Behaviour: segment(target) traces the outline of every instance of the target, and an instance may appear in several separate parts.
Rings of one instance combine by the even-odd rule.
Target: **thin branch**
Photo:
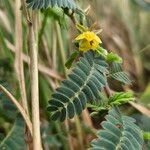
[[[65,67],[66,60],[66,56],[64,48],[63,41],[61,33],[60,27],[58,23],[59,22],[55,22],[56,26],[56,31],[58,39],[59,48],[61,56],[62,61],[62,65],[64,70],[65,76],[67,73],[67,71]]]
[[[29,32],[28,39],[29,43],[30,61],[30,67],[31,71],[30,74],[31,90],[31,94],[32,110],[32,114],[33,132],[33,150],[40,150],[41,148],[41,142],[40,125],[40,118],[39,101],[39,92],[38,75],[38,55],[37,42],[35,34],[34,29],[32,24],[29,24],[28,26]],[[36,23],[35,21],[34,23]]]
[[[33,28],[33,25],[31,21],[30,13],[29,12],[27,8],[26,9],[26,4],[25,0],[22,0],[23,7],[25,11],[26,20],[28,25],[29,34],[28,35],[29,48],[30,56],[30,67],[31,71],[30,75],[31,88],[31,92],[32,110],[32,114],[33,132],[33,150],[40,150],[42,146],[41,147],[41,142],[40,125],[40,121],[39,98],[39,92],[38,75],[38,57],[37,40],[37,36],[34,34],[37,33],[37,30],[34,30],[34,28],[35,27],[38,27],[36,26],[37,24],[35,16],[36,17],[35,15],[32,19],[34,22],[34,26]]]
[[[53,39],[52,43],[53,41],[52,50],[52,63],[53,61],[52,68],[55,70],[57,70],[57,39],[56,32],[55,25],[54,23],[52,27],[53,31],[52,33],[53,35]]]
[[[150,110],[143,106],[134,102],[130,102],[128,103],[140,112],[145,115],[149,117],[150,117]]]
[[[74,150],[73,144],[72,143],[72,139],[71,135],[69,131],[69,121],[67,120],[66,119],[64,123],[65,127],[68,140],[69,150]]]
[[[32,124],[28,116],[25,111],[19,103],[14,97],[5,87],[0,84],[0,90],[4,92],[5,94],[9,99],[10,100],[11,100],[18,109],[20,112],[25,121],[27,126],[29,130],[31,135],[32,135]]]
[[[16,37],[15,42],[15,50],[16,48],[15,55],[15,65],[16,73],[18,78],[20,89],[21,95],[21,99],[23,107],[27,113],[29,117],[28,105],[26,93],[25,85],[24,70],[22,56],[22,28],[21,12],[20,9],[21,5],[20,0],[16,0],[15,7],[15,39]]]
[[[28,10],[26,5],[26,1],[25,0],[21,0],[23,8],[25,12],[25,16],[26,18],[27,24],[32,24],[30,14]]]
[[[89,127],[93,130],[94,130],[93,122],[92,121],[87,108],[85,110],[84,109],[82,113],[83,121],[87,123],[85,124]]]
[[[107,84],[104,88],[105,94],[106,92],[107,97],[109,97],[113,94],[112,91],[108,85]]]
[[[75,118],[75,123],[77,132],[77,136],[79,140],[80,149],[83,150],[84,150],[83,137],[83,132],[82,127],[80,121],[79,116],[76,115]]]

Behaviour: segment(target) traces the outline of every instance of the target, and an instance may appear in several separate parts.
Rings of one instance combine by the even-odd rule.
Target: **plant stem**
[[[61,141],[62,141],[63,145],[63,148],[64,150],[68,150],[68,146],[66,140],[64,138],[63,132],[59,123],[57,122],[55,123],[56,129],[57,131]]]
[[[25,11],[25,15],[28,26],[29,33],[28,38],[29,47],[30,55],[30,67],[31,71],[30,76],[31,88],[31,92],[32,110],[32,115],[33,133],[33,150],[41,150],[41,142],[40,125],[40,121],[39,104],[39,92],[38,75],[38,55],[37,44],[37,40],[35,34],[38,32],[33,29],[36,27],[36,18],[33,18],[34,22],[35,20],[33,28],[33,23],[32,25],[30,14],[27,8],[26,9],[26,4],[25,0],[22,0],[23,7]]]
[[[56,30],[55,25],[54,23],[52,27],[53,31],[52,33],[53,35],[53,39],[52,43],[53,41],[52,52],[52,60],[53,64],[52,68],[55,70],[57,70],[57,39],[56,32],[55,28]]]
[[[85,124],[92,129],[94,130],[93,124],[90,116],[87,108],[84,110],[83,109],[82,115],[83,121],[87,123]]]
[[[112,95],[112,93],[108,85],[107,84],[104,88],[106,94],[108,98]]]
[[[42,23],[41,28],[38,35],[38,44],[40,47],[40,43],[42,40],[42,38],[44,31],[47,21],[48,15],[48,11],[46,11],[44,15],[44,18]]]
[[[24,109],[14,97],[6,88],[1,85],[0,86],[0,90],[4,92],[7,97],[11,100],[18,109],[20,112],[25,121],[27,126],[29,130],[31,135],[32,135],[32,124],[29,117],[26,113]]]
[[[69,146],[69,150],[74,150],[72,143],[72,139],[71,135],[69,131],[69,121],[68,120],[64,120],[66,121],[64,122],[67,133],[68,141]]]
[[[30,59],[30,70],[31,68],[30,76],[31,88],[31,92],[32,110],[32,114],[33,132],[33,150],[40,150],[41,148],[41,142],[40,125],[40,120],[39,103],[39,92],[38,75],[38,54],[37,45],[37,41],[36,37],[35,32],[38,33],[34,29],[35,26],[36,28],[36,18],[33,18],[34,21],[34,28],[31,20],[30,21],[27,19],[30,19],[29,14],[29,13],[25,6],[26,14],[28,16],[26,16],[28,24],[29,33],[28,38],[29,45]],[[22,4],[26,3],[23,1],[24,3]]]
[[[30,62],[31,76],[30,78],[31,82],[31,92],[32,108],[32,115],[33,131],[33,150],[40,150],[41,146],[41,142],[40,127],[40,121],[39,104],[39,93],[38,76],[38,54],[37,47],[33,27],[32,25],[29,25],[29,44],[30,58],[31,64]]]
[[[25,86],[24,71],[22,56],[22,28],[21,12],[20,9],[21,5],[20,0],[16,0],[15,3],[15,28],[16,26],[15,31],[15,38],[16,36],[15,45],[15,50],[16,48],[15,55],[15,66],[16,72],[18,79],[20,88],[21,96],[22,103],[23,107],[28,115],[29,117],[28,104],[27,99]]]
[[[61,57],[62,61],[62,65],[65,66],[63,67],[65,75],[67,74],[66,68],[65,68],[66,57],[64,49],[63,41],[60,28],[58,22],[54,22],[56,23],[56,31],[58,38],[58,42],[60,50]]]
[[[84,150],[83,142],[83,138],[82,129],[79,117],[77,116],[75,116],[75,123],[77,131],[77,135],[79,140],[80,149],[83,150]]]
[[[25,11],[26,20],[28,25],[29,32],[28,39],[29,44],[30,58],[30,67],[31,71],[30,76],[31,88],[31,92],[32,110],[32,114],[33,132],[33,150],[40,150],[41,148],[41,142],[40,125],[40,121],[39,98],[39,92],[38,75],[38,52],[37,45],[38,39],[37,32],[37,19],[35,14],[33,17],[33,21],[35,21],[34,24],[33,24],[32,25],[30,14],[27,8],[26,9],[26,4],[25,0],[22,0],[23,7]],[[35,27],[36,30],[34,30],[34,28]],[[34,25],[34,27],[32,26]]]

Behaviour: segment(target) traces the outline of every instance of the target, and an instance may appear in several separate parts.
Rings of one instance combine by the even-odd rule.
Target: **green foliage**
[[[16,118],[17,110],[13,103],[1,92],[0,93],[0,115],[3,119],[8,121],[12,121]],[[7,83],[5,82],[0,81],[0,85],[1,84],[7,88],[9,91],[9,87]]]
[[[92,142],[92,146],[91,150],[142,150],[142,146],[143,142],[142,133],[139,127],[135,124],[135,120],[133,118],[126,116],[121,115],[119,111],[120,110],[112,109],[111,109],[106,117],[106,121],[102,122],[102,124],[103,130],[100,130],[97,135],[98,137],[99,138],[93,141]]]
[[[118,106],[129,102],[130,101],[134,100],[133,93],[131,92],[116,92],[115,94],[108,98],[105,98],[107,97],[101,95],[101,100],[99,100],[99,104],[89,104],[87,105],[89,109],[90,107],[94,112],[91,113],[91,116],[98,115],[100,111],[104,110],[108,110],[111,109],[112,106]]]
[[[150,142],[150,132],[143,132],[143,136],[144,140],[149,140]]]
[[[65,64],[65,66],[69,69],[72,65],[73,61],[76,59],[79,54],[79,52],[78,51],[74,51],[70,56]]]
[[[120,58],[117,54],[110,52],[112,53],[107,54],[107,55],[106,59],[108,63],[112,63],[113,62],[118,63],[122,63],[123,61],[121,57]]]
[[[65,29],[67,29],[67,22],[65,13],[63,9],[59,7],[56,7],[55,5],[55,7],[44,10],[44,13],[45,11],[47,16],[45,17],[49,16],[47,17],[52,18],[57,21],[58,21],[60,26]]]
[[[53,7],[55,6],[65,8],[71,9],[75,10],[77,7],[74,1],[75,0],[26,0],[26,1],[28,5],[28,7],[31,7],[33,9],[39,9],[43,8],[45,9],[49,7]]]
[[[131,0],[134,2],[144,9],[146,10],[150,10],[150,2],[145,0]]]
[[[0,144],[0,149],[3,150],[19,150],[23,149],[21,150],[25,149],[26,145],[25,147],[24,133],[25,129],[25,125],[23,120],[19,115],[16,119],[15,123],[14,124],[14,125],[10,131]]]
[[[83,32],[85,32],[89,30],[88,28],[83,26],[84,25],[78,24],[77,23],[76,27],[78,30],[79,31],[82,33]]]
[[[73,118],[75,114],[80,114],[85,107],[86,103],[88,102],[92,102],[96,101],[99,97],[99,91],[105,86],[106,82],[106,78],[105,73],[107,70],[107,65],[105,61],[100,57],[95,56],[93,52],[91,51],[86,53],[85,53],[83,57],[80,58],[80,59],[75,66],[72,71],[68,76],[68,79],[64,80],[62,83],[61,87],[58,88],[52,96],[51,100],[49,101],[49,105],[48,110],[52,112],[52,119],[54,120],[58,120],[63,121],[67,118]]]
[[[144,142],[143,150],[149,150],[150,148],[150,133],[149,135],[150,131],[150,117],[149,117],[145,115],[139,114],[135,114],[131,117],[135,118],[137,123],[136,124],[141,128],[143,132],[143,136]]]
[[[43,144],[44,145],[46,146],[42,148],[45,149],[46,149],[47,145],[48,146],[52,149],[60,149],[60,148],[62,145],[58,139],[58,134],[62,134],[60,133],[53,135],[51,135],[52,131],[53,123],[51,123],[51,124],[46,121],[41,125],[41,133]]]
[[[97,53],[102,56],[106,59],[106,58],[108,54],[107,50],[101,47],[98,47],[96,50]]]
[[[136,98],[133,97],[133,93],[131,92],[118,92],[116,93],[112,96],[109,98],[108,103],[111,105],[120,105],[126,103],[130,101],[132,101]]]
[[[131,81],[128,76],[127,73],[125,73],[122,69],[120,64],[118,63],[112,63],[110,67],[110,72],[109,76],[112,78],[125,84],[131,84]]]

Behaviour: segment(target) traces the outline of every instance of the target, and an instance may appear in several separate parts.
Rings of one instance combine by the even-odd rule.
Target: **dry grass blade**
[[[32,124],[28,116],[23,108],[19,103],[14,97],[6,88],[1,85],[0,86],[0,90],[5,93],[7,97],[11,100],[18,109],[20,112],[25,121],[28,128],[32,136]]]
[[[24,70],[22,56],[22,46],[23,48],[22,42],[23,44],[22,39],[22,21],[21,17],[22,17],[20,9],[21,5],[20,0],[16,0],[15,3],[15,39],[16,37],[15,42],[15,65],[16,73],[18,78],[20,89],[21,95],[21,99],[23,107],[27,113],[28,114],[29,114],[28,110],[28,106],[26,92],[25,85]]]
[[[6,14],[1,10],[0,11],[0,21],[1,19],[0,25],[1,23],[3,27],[4,26],[7,32],[8,31],[10,34],[12,32],[11,29],[9,21]]]
[[[143,106],[139,104],[133,102],[129,102],[133,107],[143,114],[149,117],[150,117],[150,110],[149,110]]]
[[[55,71],[41,64],[38,64],[38,68],[40,72],[44,74],[49,76],[58,80],[62,80],[63,78]],[[6,41],[7,47],[13,52],[15,53],[15,48],[13,44],[11,44],[7,39]],[[22,57],[23,61],[29,64],[30,64],[30,58],[26,55],[22,53]]]
[[[34,29],[32,25],[30,25],[28,26],[29,32],[29,37],[28,35],[29,42],[30,60],[30,69],[31,69],[30,73],[31,91],[32,110],[32,114],[33,132],[33,150],[40,150],[41,148],[41,142],[40,125],[40,121],[39,98],[39,92],[38,75],[38,53],[36,39],[34,32]]]

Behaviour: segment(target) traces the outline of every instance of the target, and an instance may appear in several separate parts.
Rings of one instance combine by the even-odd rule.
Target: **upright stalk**
[[[15,67],[17,76],[19,83],[20,90],[21,94],[21,99],[22,105],[29,117],[28,106],[26,93],[25,84],[24,71],[22,55],[23,44],[22,37],[22,23],[21,12],[20,10],[21,4],[20,0],[16,0],[15,3]]]
[[[64,65],[63,70],[64,68],[64,73],[67,74],[66,68],[65,67],[66,57],[64,49],[63,41],[61,33],[61,30],[59,26],[58,22],[54,22],[56,23],[56,31],[58,38],[58,42],[60,50],[60,51],[62,62],[63,67]]]
[[[26,22],[27,20],[29,34],[28,35],[28,41],[30,56],[30,75],[31,89],[31,93],[32,111],[32,115],[33,133],[33,150],[41,150],[41,142],[40,125],[40,121],[39,98],[39,92],[38,75],[38,56],[37,41],[38,43],[36,36],[37,32],[38,31],[33,29],[37,26],[36,18],[32,18],[32,20],[30,14],[27,8],[26,9],[26,4],[25,0],[22,0],[23,7],[25,12]],[[31,22],[33,21],[31,20],[35,21],[35,22]],[[34,23],[34,26],[33,28],[33,23]],[[35,17],[34,15],[33,17]]]
[[[30,70],[31,77],[30,75],[31,89],[31,93],[32,109],[32,115],[33,131],[33,150],[40,150],[41,148],[41,143],[40,126],[40,121],[39,104],[39,92],[38,75],[38,58],[37,43],[34,32],[33,25],[31,24],[29,24],[29,38],[28,36],[29,42],[30,59],[30,66],[31,72]]]
[[[79,141],[80,150],[84,150],[83,140],[83,136],[82,127],[80,121],[79,116],[75,116],[75,123],[77,132],[77,136]]]

